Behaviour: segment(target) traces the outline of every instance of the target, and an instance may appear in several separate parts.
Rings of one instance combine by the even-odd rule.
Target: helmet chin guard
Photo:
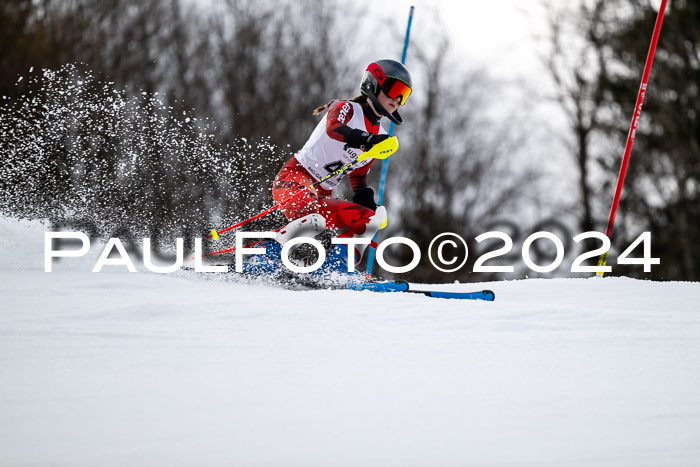
[[[363,76],[360,87],[361,93],[370,99],[375,109],[383,115],[387,117],[395,124],[400,125],[403,121],[397,110],[390,114],[379,101],[378,96],[380,91],[384,91],[386,95],[393,99],[401,97],[400,105],[404,105],[411,92],[412,84],[411,76],[403,64],[393,60],[385,59],[370,64],[367,68]]]

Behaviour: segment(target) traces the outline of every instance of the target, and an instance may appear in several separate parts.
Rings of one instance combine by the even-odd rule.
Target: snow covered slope
[[[65,259],[55,264],[53,273],[43,273],[43,226],[0,219],[0,466],[357,466],[692,466],[700,464],[700,283],[656,283],[614,278],[532,280],[439,286],[446,290],[495,289],[497,302],[451,301],[417,295],[343,291],[296,292],[244,283],[141,272],[129,274],[122,268],[107,266],[102,274],[90,273],[99,250],[84,259]]]

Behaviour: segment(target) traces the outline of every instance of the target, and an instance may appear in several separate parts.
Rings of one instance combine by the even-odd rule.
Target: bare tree
[[[697,219],[700,215],[700,127],[698,116],[700,109],[698,86],[700,78],[700,34],[697,25],[700,20],[700,6],[694,1],[678,0],[669,3],[658,44],[641,117],[628,170],[612,242],[619,248],[624,248],[643,231],[651,231],[654,256],[661,257],[661,264],[652,268],[651,274],[642,274],[638,268],[617,268],[622,273],[659,279],[696,280],[700,277],[700,248],[697,240],[700,235]],[[610,49],[610,67],[600,81],[608,111],[604,124],[605,131],[620,148],[624,147],[651,36],[658,9],[651,3],[635,0],[619,0],[606,5],[609,12],[624,12],[617,15],[617,22],[600,28],[600,35]],[[613,162],[602,158],[601,164],[615,174],[620,156]]]
[[[578,213],[578,226],[581,232],[595,230],[594,202],[595,194],[591,173],[597,153],[601,148],[600,140],[595,141],[596,132],[600,130],[603,96],[599,81],[606,72],[606,61],[604,55],[604,48],[598,36],[597,28],[603,20],[603,11],[604,1],[598,0],[588,3],[581,3],[576,6],[556,6],[548,0],[545,5],[549,18],[549,53],[544,59],[550,75],[554,82],[556,92],[553,98],[564,112],[571,133],[564,139],[577,168],[579,199],[572,211]],[[586,249],[591,250],[597,247],[594,239],[586,239]],[[600,188],[600,179],[597,184]]]
[[[426,281],[474,280],[471,271],[479,250],[474,237],[487,231],[495,218],[513,216],[527,203],[526,195],[535,187],[536,170],[514,164],[526,136],[505,123],[497,124],[485,117],[491,103],[487,97],[498,94],[485,75],[478,72],[462,70],[451,61],[449,40],[443,36],[432,53],[416,47],[412,50],[419,64],[412,67],[425,73],[421,80],[427,86],[414,96],[406,118],[412,126],[401,134],[402,152],[392,164],[390,185],[387,192],[393,227],[386,235],[396,233],[416,241],[424,253],[433,238],[444,232],[456,232],[468,241],[469,254],[467,263],[458,271],[447,275],[433,268],[426,254],[422,255],[422,262],[411,277]],[[406,264],[411,258],[402,250],[394,255],[395,263]]]
[[[661,278],[691,279],[698,275],[697,223],[692,221],[698,214],[697,190],[698,130],[697,117],[698,43],[697,22],[700,10],[694,2],[679,0],[670,4],[659,41],[654,65],[618,211],[613,238],[613,249],[623,251],[643,230],[652,232],[656,254],[661,257],[661,265],[652,268],[652,274],[643,274],[638,268],[617,266],[614,273]],[[557,10],[550,6],[551,46],[547,64],[559,91],[557,99],[567,115],[573,141],[570,154],[578,163],[582,210],[581,228],[590,227],[594,221],[605,222],[614,191],[643,67],[645,62],[657,10],[646,1],[632,0],[596,1],[582,3],[578,9]],[[596,211],[602,212],[596,220],[592,215]],[[597,168],[595,178],[589,174]]]

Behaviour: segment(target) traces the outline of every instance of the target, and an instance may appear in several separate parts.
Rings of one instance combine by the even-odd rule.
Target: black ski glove
[[[367,151],[380,142],[390,137],[386,134],[378,135],[359,129],[354,129],[348,135],[346,139],[346,146],[359,149],[363,151]]]
[[[374,192],[372,188],[364,186],[366,187],[357,188],[353,192],[353,203],[359,204],[372,210],[372,211],[376,211],[377,205],[374,199]]]

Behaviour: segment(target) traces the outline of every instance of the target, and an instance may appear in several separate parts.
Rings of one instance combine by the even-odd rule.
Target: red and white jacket
[[[333,101],[330,105],[330,109],[320,121],[303,147],[295,156],[299,163],[317,180],[340,168],[358,157],[362,150],[346,147],[345,139],[348,133],[354,129],[359,129],[376,134],[388,134],[380,124],[381,117],[377,117],[367,103],[359,103],[347,101]],[[366,176],[374,159],[368,159],[354,165],[349,175],[351,185],[353,189],[367,185]],[[332,190],[341,181],[345,173],[333,177],[322,183],[321,187],[327,190]]]

